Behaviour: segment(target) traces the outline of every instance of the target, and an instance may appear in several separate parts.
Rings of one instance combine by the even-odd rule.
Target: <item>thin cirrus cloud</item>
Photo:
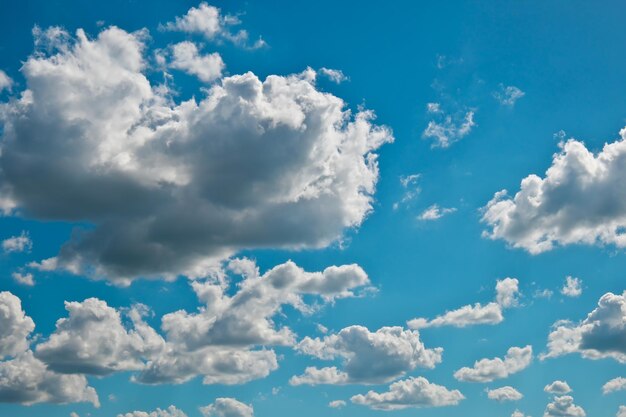
[[[377,149],[394,138],[388,128],[374,124],[372,111],[348,112],[342,99],[316,89],[314,70],[286,76],[270,75],[263,81],[250,72],[225,78],[206,92],[206,97],[173,104],[166,88],[152,85],[145,75],[145,33],[130,33],[112,26],[91,39],[80,29],[74,38],[58,27],[36,32],[39,49],[25,61],[22,70],[28,87],[19,98],[7,104],[0,164],[0,188],[4,212],[28,212],[33,218],[92,223],[94,228],[75,234],[46,265],[81,275],[125,285],[140,277],[173,279],[181,275],[204,276],[222,260],[245,248],[288,248],[324,247],[340,239],[345,229],[359,226],[372,210],[373,196],[378,178]]]
[[[554,157],[543,178],[537,175],[529,175],[521,181],[520,190],[511,198],[505,189],[496,193],[483,209],[482,221],[489,227],[484,233],[485,238],[505,240],[511,247],[523,249],[534,255],[551,250],[555,247],[575,244],[596,245],[613,245],[619,248],[626,248],[626,235],[622,232],[626,224],[626,195],[623,190],[626,150],[626,129],[622,129],[620,140],[605,144],[603,149],[597,154],[592,153],[581,141],[570,139],[560,143],[560,150]]]

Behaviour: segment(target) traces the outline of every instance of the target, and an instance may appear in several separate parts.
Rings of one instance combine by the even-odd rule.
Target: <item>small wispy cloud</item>
[[[428,113],[435,116],[428,124],[423,133],[423,137],[433,139],[432,147],[446,148],[468,135],[476,124],[474,120],[474,110],[458,113],[448,114],[443,111],[438,103],[428,103],[427,108]]]
[[[512,107],[515,105],[516,101],[525,96],[525,92],[524,92],[519,88],[515,86],[505,86],[502,84],[500,84],[499,89],[493,93],[494,98],[502,105]]]
[[[432,221],[437,220],[448,214],[453,213],[458,209],[454,208],[443,208],[436,204],[433,204],[424,211],[417,218],[422,221]]]
[[[350,79],[340,70],[323,67],[319,69],[318,73],[326,77],[333,82],[337,84],[344,82]]]

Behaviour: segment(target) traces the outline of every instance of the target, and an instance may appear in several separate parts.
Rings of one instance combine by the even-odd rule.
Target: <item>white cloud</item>
[[[454,213],[456,210],[456,208],[440,208],[437,204],[433,204],[424,211],[418,216],[418,219],[424,221],[431,221],[439,219],[447,214]]]
[[[616,415],[616,417],[626,417],[626,406],[622,406],[624,405],[620,406],[618,411]]]
[[[326,77],[335,83],[338,84],[349,80],[349,79],[341,70],[333,69],[323,67],[317,72],[320,74]]]
[[[381,393],[370,391],[364,395],[361,394],[351,397],[351,401],[356,404],[363,405],[375,410],[397,410],[411,408],[436,407],[458,405],[459,402],[465,398],[461,392],[457,390],[448,390],[446,387],[432,383],[422,377],[415,378],[411,377],[407,379],[398,381],[390,385],[389,391]]]
[[[401,176],[400,178],[400,182],[404,190],[401,200],[393,204],[393,209],[396,210],[402,205],[406,205],[416,198],[421,192],[421,188],[419,185],[420,174],[409,174],[411,175]]]
[[[0,167],[0,186],[4,211],[14,208],[40,219],[88,223],[95,227],[77,234],[63,246],[56,258],[56,267],[96,279],[107,279],[123,285],[138,277],[175,279],[179,275],[204,276],[221,261],[242,249],[267,248],[299,249],[324,247],[341,239],[345,229],[358,227],[371,211],[378,172],[376,149],[393,139],[389,129],[373,124],[374,113],[365,110],[351,114],[342,99],[316,89],[314,70],[287,76],[272,75],[261,81],[253,72],[224,78],[205,92],[206,97],[175,104],[161,86],[153,86],[144,74],[145,32],[132,34],[111,26],[92,40],[80,29],[75,39],[63,32],[55,33],[52,51],[39,51],[28,58],[21,69],[28,87],[17,100],[6,103]],[[39,39],[53,35],[39,31]]]
[[[29,236],[27,232],[23,231],[19,236],[14,236],[6,239],[2,241],[2,248],[5,253],[20,252],[30,251],[32,248],[32,241]]]
[[[566,394],[570,393],[572,390],[566,381],[565,381],[556,380],[551,383],[545,386],[544,389],[545,392],[553,394],[560,394],[558,395]]]
[[[329,402],[328,406],[331,408],[339,409],[345,407],[346,405],[346,401],[342,400],[335,400],[330,402]]]
[[[213,53],[205,55],[201,55],[197,47],[193,42],[185,41],[176,44],[171,47],[171,61],[168,65],[172,68],[182,70],[192,75],[197,76],[202,82],[210,82],[220,77],[225,66],[223,61],[219,53]]]
[[[548,404],[544,413],[544,417],[585,417],[586,414],[582,407],[575,405],[571,396],[559,396],[554,398],[553,402]]]
[[[27,350],[29,345],[28,337],[33,332],[35,325],[32,319],[23,312],[20,298],[7,291],[4,291],[0,293],[0,359],[9,356],[15,356]]]
[[[603,392],[604,395],[614,392],[624,390],[626,390],[626,378],[620,377],[618,377],[611,380],[604,384],[602,388]]]
[[[524,414],[524,413],[519,410],[516,409],[512,414],[511,417],[531,417]]]
[[[428,113],[440,113],[442,112],[441,105],[440,103],[434,102],[428,102],[426,108]]]
[[[494,400],[501,402],[508,401],[515,401],[519,400],[524,397],[519,391],[514,388],[510,386],[505,386],[503,387],[486,391],[489,399]]]
[[[243,403],[233,398],[217,398],[215,402],[205,407],[201,407],[200,410],[204,417],[253,417],[254,415],[253,407]]]
[[[560,143],[561,151],[554,155],[551,167],[547,170],[544,179],[534,174],[522,179],[520,191],[511,199],[504,190],[497,193],[484,209],[482,221],[490,228],[483,235],[492,239],[503,239],[514,248],[521,248],[533,254],[549,251],[557,245],[584,244],[591,245],[614,245],[619,248],[626,248],[626,236],[623,232],[626,225],[626,197],[622,185],[626,166],[623,162],[626,157],[626,128],[621,133],[622,139],[606,145],[596,156],[582,142],[572,139]]]
[[[522,348],[518,347],[511,347],[507,352],[504,358],[482,359],[475,362],[473,368],[465,367],[458,370],[454,373],[454,377],[458,380],[466,382],[489,382],[498,379],[506,378],[512,374],[519,372],[529,366],[532,360],[532,347],[529,345]]]
[[[154,411],[150,412],[140,411],[135,411],[123,414],[118,414],[118,417],[188,417],[185,413],[175,407],[176,406],[171,405],[167,409],[163,410],[159,408]]]
[[[582,289],[581,287],[582,281],[578,278],[567,276],[564,284],[560,292],[564,295],[568,297],[579,297],[582,293]]]
[[[208,40],[219,40],[224,39],[245,47],[254,49],[266,46],[266,43],[260,38],[251,45],[248,44],[249,38],[249,34],[244,28],[232,33],[231,27],[241,23],[238,17],[230,15],[223,15],[220,9],[203,2],[198,6],[190,8],[184,16],[180,17],[176,17],[174,22],[169,22],[159,27],[163,30],[177,31],[201,35]]]
[[[116,371],[141,370],[144,366],[144,359],[152,357],[163,349],[164,341],[157,333],[142,320],[142,311],[146,307],[138,306],[129,311],[128,315],[132,324],[132,329],[128,330],[122,322],[121,314],[104,301],[94,298],[89,298],[82,302],[66,302],[65,307],[70,317],[57,320],[56,329],[47,339],[36,347],[35,355],[47,364],[50,369],[61,373],[106,375]]]
[[[299,352],[325,360],[340,359],[344,361],[341,371],[335,367],[316,368],[308,367],[303,375],[293,377],[289,382],[293,385],[308,384],[312,385],[323,384],[367,384],[388,382],[403,375],[417,367],[434,368],[441,360],[443,348],[427,349],[420,339],[418,331],[405,330],[401,327],[383,327],[373,332],[362,326],[350,326],[337,333],[320,338],[305,337],[296,347]]]
[[[526,95],[522,90],[517,87],[513,86],[505,86],[501,84],[499,90],[493,93],[493,94],[496,99],[501,105],[513,107],[515,105],[516,101]]]
[[[407,322],[408,327],[415,329],[446,326],[463,327],[481,324],[498,324],[504,320],[502,310],[508,308],[518,305],[519,290],[518,286],[520,282],[515,278],[505,278],[502,280],[498,280],[496,284],[496,302],[491,302],[484,305],[477,303],[473,305],[467,305],[455,310],[448,311],[444,314],[430,320],[423,318],[415,318]]]
[[[0,93],[5,89],[10,91],[13,84],[13,81],[4,71],[0,70]]]
[[[626,363],[626,291],[621,295],[616,295],[612,293],[607,293],[600,298],[597,308],[587,315],[585,319],[578,323],[567,321],[560,321],[554,324],[548,339],[548,353],[541,355],[542,359],[555,357],[572,353],[578,353],[588,359],[612,358],[622,363]]]
[[[33,274],[31,273],[13,272],[11,275],[12,277],[17,283],[28,286],[34,286],[35,284]]]
[[[423,133],[424,138],[433,138],[432,147],[437,147],[446,148],[458,141],[470,133],[475,124],[474,119],[474,111],[469,111],[462,116],[446,114],[440,111],[434,112],[429,109],[429,113],[438,115],[438,119],[430,121]]]
[[[553,291],[549,289],[543,289],[541,290],[536,290],[533,296],[535,297],[533,298],[545,298],[549,299],[552,297],[553,293]]]

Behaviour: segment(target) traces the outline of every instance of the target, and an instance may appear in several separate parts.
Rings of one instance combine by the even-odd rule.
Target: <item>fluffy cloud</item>
[[[548,404],[544,413],[544,417],[585,417],[586,414],[583,408],[574,404],[572,396],[560,396],[554,398],[553,402]]]
[[[516,410],[512,413],[511,417],[529,417],[531,416],[526,416],[524,413],[519,410]]]
[[[243,403],[233,398],[217,398],[215,402],[205,407],[201,407],[200,410],[204,417],[253,417],[254,415],[253,407]]]
[[[306,314],[312,312],[321,304],[356,295],[362,290],[368,288],[369,280],[366,273],[357,265],[332,266],[321,272],[306,272],[292,262],[282,263],[261,275],[254,262],[247,259],[238,259],[230,262],[217,280],[196,281],[191,284],[198,297],[205,305],[196,313],[179,311],[165,315],[162,319],[162,328],[166,335],[166,347],[161,353],[148,362],[147,366],[134,380],[145,383],[183,382],[201,374],[204,384],[238,384],[264,377],[277,368],[276,354],[271,350],[255,350],[255,346],[294,345],[297,336],[286,326],[278,326],[274,319],[284,305]],[[243,276],[234,288],[229,278],[230,273]],[[235,287],[237,292],[229,296]],[[312,304],[305,302],[305,296]]]
[[[513,247],[522,248],[533,254],[539,253],[553,249],[555,245],[584,244],[614,245],[620,248],[626,247],[626,234],[622,233],[626,225],[626,196],[622,184],[626,167],[626,129],[620,131],[622,139],[604,146],[603,150],[596,155],[589,151],[582,142],[572,139],[560,144],[561,151],[554,155],[551,167],[546,171],[545,179],[533,174],[522,180],[520,191],[512,198],[508,197],[505,190],[498,192],[485,208],[482,220],[491,228],[484,234],[492,239],[503,239]]]
[[[432,111],[429,102],[429,113],[436,115],[437,119],[429,122],[423,133],[423,137],[434,139],[432,147],[437,147],[446,148],[458,141],[470,133],[475,124],[473,111],[469,111],[462,116],[446,114],[437,107],[437,111]]]
[[[626,417],[626,406],[622,406],[624,405],[620,406],[618,411],[616,415],[616,417]]]
[[[564,284],[560,292],[564,295],[568,297],[579,297],[582,293],[582,289],[581,287],[582,281],[578,278],[567,276]]]
[[[436,407],[456,405],[465,398],[459,390],[449,390],[445,387],[430,382],[423,377],[410,378],[396,382],[390,385],[389,391],[381,393],[370,391],[364,395],[361,394],[351,397],[351,401],[356,404],[363,405],[376,410],[397,410],[411,408]]]
[[[525,94],[522,90],[517,87],[513,86],[505,86],[501,84],[500,89],[493,94],[497,101],[502,105],[512,107],[514,106],[516,101],[523,97]]]
[[[570,393],[572,390],[566,381],[565,381],[556,380],[551,383],[545,386],[544,389],[545,392],[553,394],[561,394],[559,395]]]
[[[19,236],[14,236],[3,240],[1,245],[3,250],[5,253],[20,252],[29,251],[32,247],[32,242],[27,232],[23,231]]]
[[[622,390],[626,390],[626,378],[621,377],[617,377],[609,381],[603,385],[602,389],[604,394],[606,394]]]
[[[337,84],[339,84],[345,81],[349,80],[349,79],[341,70],[333,69],[323,67],[319,69],[318,73],[326,77],[332,81]]]
[[[28,286],[34,286],[35,284],[33,274],[31,273],[13,272],[11,275],[12,277],[17,283]]]
[[[201,55],[196,45],[188,41],[175,44],[171,48],[171,60],[168,65],[172,68],[181,70],[196,76],[203,82],[210,82],[220,77],[225,65],[221,57],[218,53],[213,53],[206,55]]]
[[[523,348],[517,347],[513,347],[509,348],[504,358],[482,359],[475,362],[473,368],[463,367],[455,372],[454,377],[458,380],[468,382],[489,382],[498,379],[505,378],[524,369],[529,366],[532,360],[532,346],[529,345]]]
[[[560,321],[554,324],[548,339],[548,352],[541,358],[549,358],[571,353],[578,353],[588,359],[612,358],[622,363],[626,363],[626,291],[621,295],[607,293],[600,298],[597,308],[587,315],[585,319],[578,323],[566,321]]]
[[[418,331],[405,330],[401,327],[383,327],[373,332],[362,326],[350,326],[334,334],[320,338],[305,337],[296,347],[298,351],[324,360],[343,359],[343,366],[341,371],[335,367],[318,368],[308,368],[302,376],[294,376],[289,382],[293,385],[308,384],[312,385],[321,384],[344,384],[357,383],[366,384],[387,382],[401,376],[417,367],[432,368],[441,361],[443,348],[427,349],[420,339]]]
[[[188,417],[185,413],[175,407],[176,406],[171,405],[167,409],[163,410],[158,408],[154,411],[150,412],[140,411],[136,411],[123,414],[118,414],[118,417]]]
[[[231,32],[231,27],[241,23],[239,19],[235,16],[222,14],[220,9],[203,2],[197,7],[191,7],[183,17],[176,17],[174,22],[169,22],[161,26],[161,30],[178,31],[201,35],[208,40],[218,40],[225,39],[237,44],[251,48],[258,48],[267,45],[260,37],[253,45],[248,46],[248,42],[249,36],[247,31],[242,29],[235,32]]]
[[[423,318],[416,318],[408,321],[407,324],[410,328],[417,329],[429,327],[437,327],[446,326],[463,327],[480,324],[497,324],[503,321],[502,309],[508,308],[519,305],[519,281],[515,278],[505,278],[502,280],[498,280],[496,286],[496,301],[483,305],[479,303],[472,305],[467,305],[455,310],[448,311],[444,314],[430,320]]]
[[[514,388],[510,386],[505,386],[503,387],[486,391],[489,399],[494,400],[501,402],[508,401],[515,401],[519,400],[524,397],[519,391]]]
[[[21,299],[6,290],[0,293],[0,359],[9,356],[15,356],[27,350],[29,345],[28,337],[34,329],[35,325],[32,319],[26,315],[22,308]]]
[[[433,204],[424,211],[418,216],[418,219],[424,221],[432,221],[437,220],[448,214],[456,212],[456,208],[440,208],[437,204]]]
[[[144,74],[145,31],[132,34],[111,26],[92,40],[80,29],[74,38],[59,29],[36,32],[38,44],[49,44],[28,58],[21,69],[28,87],[17,100],[2,104],[0,113],[4,125],[0,157],[0,185],[3,209],[39,218],[92,224],[88,230],[77,231],[55,259],[57,268],[126,285],[136,277],[203,276],[220,261],[243,248],[285,248],[324,247],[340,238],[346,228],[358,227],[372,209],[373,194],[378,177],[376,149],[393,139],[390,130],[373,124],[373,113],[364,110],[351,115],[342,99],[316,89],[314,70],[288,76],[269,76],[263,81],[252,73],[228,77],[211,87],[200,101],[173,102],[166,86],[152,86]]]
[[[161,337],[141,319],[142,306],[131,309],[128,314],[133,328],[129,330],[123,325],[119,312],[100,299],[91,298],[81,302],[66,302],[65,307],[69,314],[69,318],[64,318],[57,321],[55,330],[48,339],[36,347],[36,356],[47,364],[53,371],[65,373],[105,375],[116,371],[139,370],[144,366],[143,359],[153,356],[162,349],[164,343]]]
[[[88,386],[85,376],[81,375],[68,375],[58,374],[49,370],[44,363],[35,358],[30,350],[9,360],[0,362],[0,402],[8,402],[19,403],[28,405],[45,402],[62,404],[80,402],[89,402],[98,408],[100,404],[95,388]]]
[[[10,90],[12,86],[13,82],[12,80],[4,71],[0,70],[0,93],[4,90]]]
[[[342,400],[335,400],[330,402],[329,402],[328,406],[331,408],[339,409],[342,408],[346,406],[346,402]]]

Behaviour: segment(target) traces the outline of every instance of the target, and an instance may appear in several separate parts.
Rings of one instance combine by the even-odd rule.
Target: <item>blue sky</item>
[[[626,416],[626,342],[625,257],[626,198],[622,187],[626,168],[624,55],[619,47],[626,42],[622,2],[512,1],[396,2],[218,2],[113,0],[106,2],[0,0],[0,201],[0,416],[238,417],[343,415],[348,416]],[[554,381],[566,382],[571,390],[545,388]]]

